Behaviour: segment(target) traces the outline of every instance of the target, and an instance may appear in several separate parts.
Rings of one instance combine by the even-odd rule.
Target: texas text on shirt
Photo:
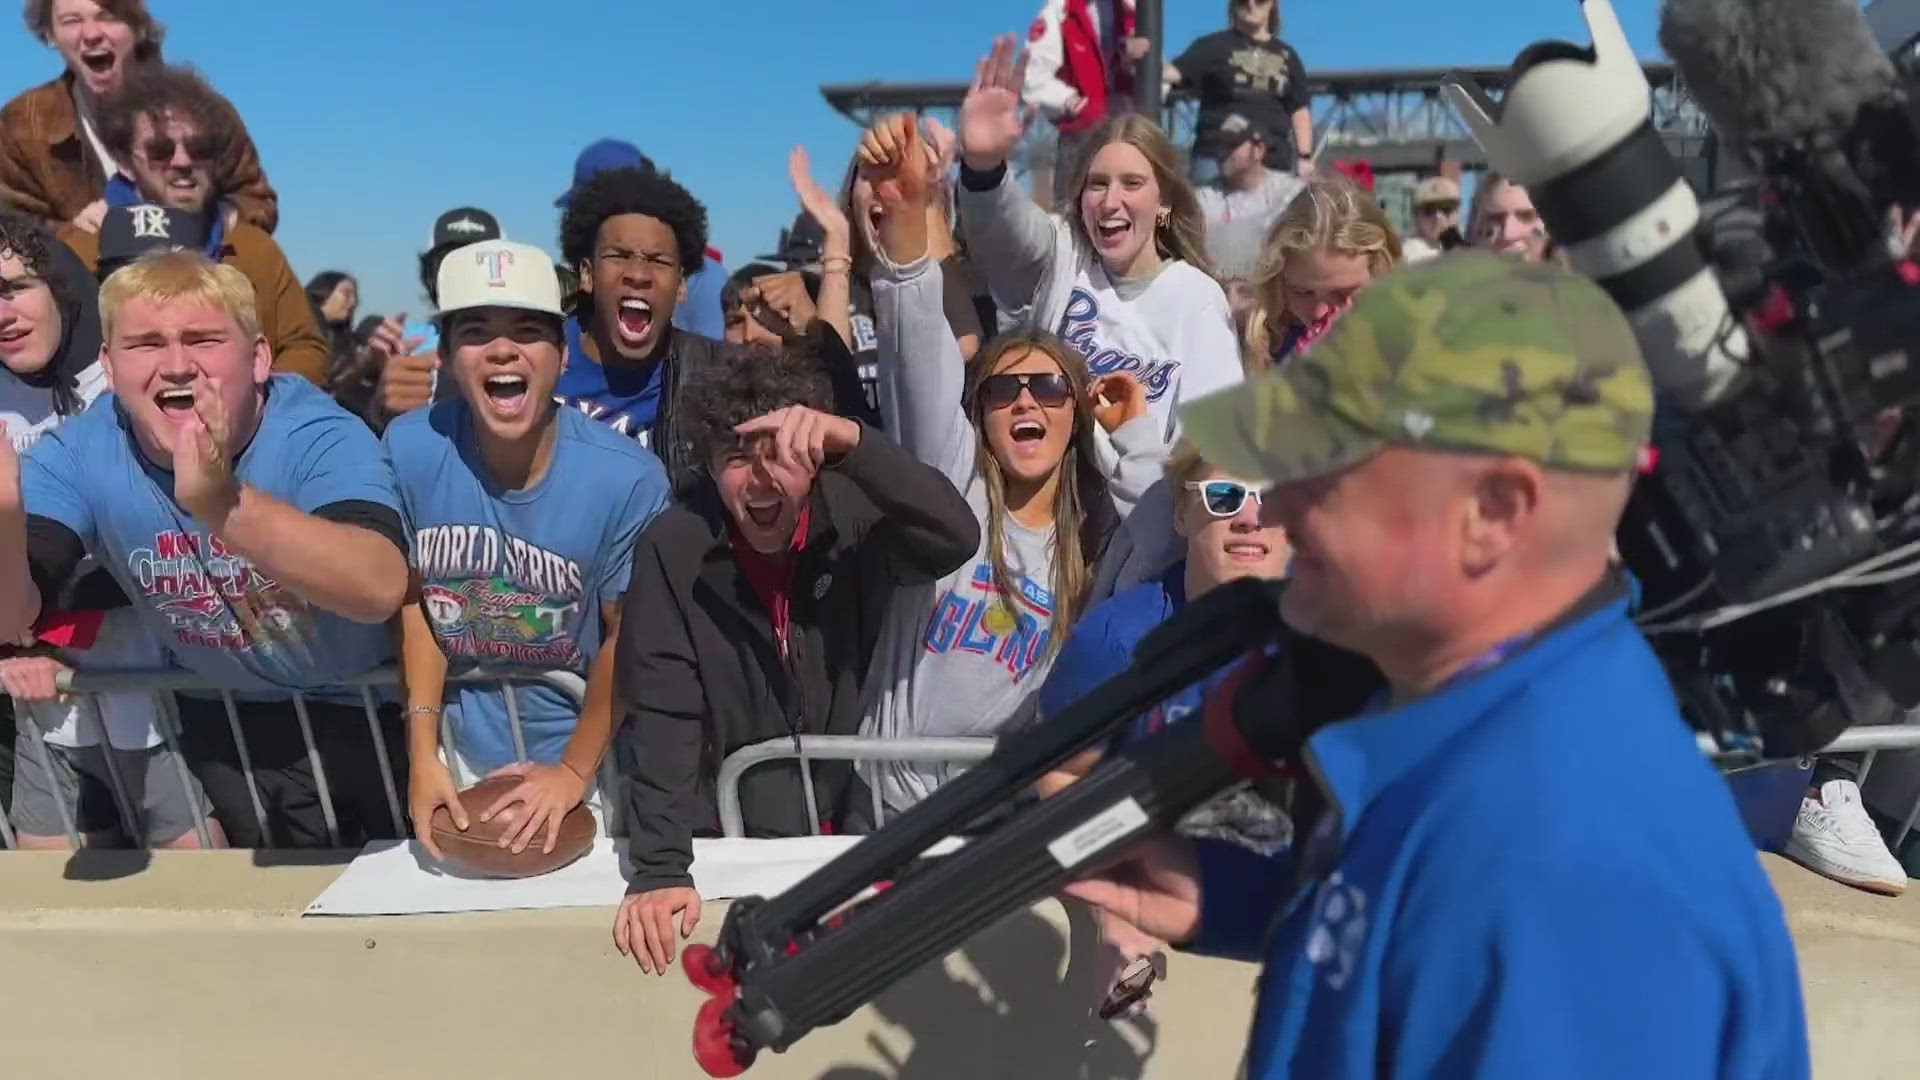
[[[1193,951],[1265,961],[1246,1075],[1253,1080],[1301,1077],[1593,1078],[1646,1077],[1795,1080],[1806,1075],[1806,1031],[1795,956],[1783,915],[1722,779],[1696,750],[1657,660],[1627,617],[1625,585],[1609,581],[1554,629],[1490,669],[1408,703],[1324,727],[1307,742],[1303,758],[1322,785],[1325,811],[1297,820],[1296,846],[1272,859],[1217,841],[1200,841],[1201,929]]]
[[[383,441],[404,501],[424,611],[453,673],[477,666],[541,671],[564,670],[585,677],[603,641],[602,604],[617,603],[627,589],[635,537],[668,502],[665,471],[656,457],[633,441],[571,409],[556,412],[559,429],[549,466],[532,488],[506,492],[482,476],[469,406],[458,397],[405,415],[389,426]],[[477,775],[517,761],[503,687],[490,683],[461,685],[445,712],[457,750]],[[543,681],[512,684],[528,760],[557,763],[578,719],[579,704]]]
[[[88,552],[114,575],[159,639],[182,666],[234,690],[239,700],[284,700],[287,689],[318,689],[317,697],[360,703],[360,694],[337,685],[367,672],[391,657],[391,640],[384,625],[358,623],[309,604],[261,573],[198,523],[173,499],[173,477],[136,450],[127,417],[109,393],[86,412],[43,436],[21,463],[22,500],[28,513],[29,561],[42,596],[56,596]],[[300,376],[272,377],[258,430],[233,463],[236,481],[316,517],[373,530],[405,550],[398,493],[370,430]]]

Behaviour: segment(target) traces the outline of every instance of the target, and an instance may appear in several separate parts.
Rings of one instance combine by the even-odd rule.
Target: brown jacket
[[[273,370],[300,375],[324,389],[328,363],[327,350],[303,287],[275,240],[258,228],[242,221],[227,232],[220,260],[241,270],[254,285],[261,328],[274,354]],[[58,230],[57,237],[74,251],[90,270],[98,271],[99,238],[69,225]]]
[[[0,201],[32,216],[63,225],[104,194],[106,178],[81,131],[72,92],[73,76],[69,73],[22,93],[0,109]],[[243,220],[271,233],[278,223],[277,194],[268,181],[253,143],[236,117],[237,138],[215,180],[215,189],[239,208]]]

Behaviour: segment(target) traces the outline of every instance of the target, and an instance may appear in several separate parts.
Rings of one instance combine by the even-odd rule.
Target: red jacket
[[[1112,94],[1131,94],[1133,86],[1132,63],[1125,58],[1124,42],[1135,35],[1135,0],[1048,0],[1029,30],[1027,79],[1024,94],[1027,103],[1039,109],[1065,134],[1076,134],[1091,129],[1107,117]],[[1106,4],[1104,23],[1111,22],[1111,33],[1103,36],[1114,43],[1112,53],[1106,52],[1089,10],[1090,3]],[[1080,102],[1070,109],[1077,93]]]

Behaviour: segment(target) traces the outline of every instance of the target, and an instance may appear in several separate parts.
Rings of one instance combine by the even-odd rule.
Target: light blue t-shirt
[[[21,462],[22,495],[26,512],[65,524],[120,583],[148,625],[180,666],[232,688],[241,700],[284,700],[289,689],[322,690],[315,697],[358,703],[361,695],[338,685],[390,660],[393,642],[387,625],[358,623],[309,604],[257,570],[246,558],[231,551],[173,500],[173,473],[153,464],[138,450],[126,416],[112,393],[105,393],[79,416],[44,435]],[[274,375],[257,431],[234,465],[239,482],[308,514],[340,502],[370,503],[400,514],[400,494],[367,425],[298,375]]]
[[[603,641],[602,602],[616,602],[627,589],[635,537],[669,501],[666,471],[655,456],[637,443],[571,409],[556,410],[559,428],[546,474],[528,490],[506,490],[493,481],[479,456],[466,400],[453,398],[394,420],[384,434],[384,450],[398,480],[428,621],[454,674],[479,667],[530,673],[563,670],[585,677]],[[471,767],[484,773],[517,761],[505,695],[498,683],[460,684],[446,708],[455,746]],[[557,763],[578,720],[578,706],[569,696],[539,681],[512,683],[528,759]]]

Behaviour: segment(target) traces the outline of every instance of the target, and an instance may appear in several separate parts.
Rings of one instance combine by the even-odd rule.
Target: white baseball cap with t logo
[[[564,316],[560,282],[551,259],[542,249],[528,244],[496,239],[456,248],[445,256],[438,273],[439,319],[462,310],[498,307],[537,311],[559,317]]]

